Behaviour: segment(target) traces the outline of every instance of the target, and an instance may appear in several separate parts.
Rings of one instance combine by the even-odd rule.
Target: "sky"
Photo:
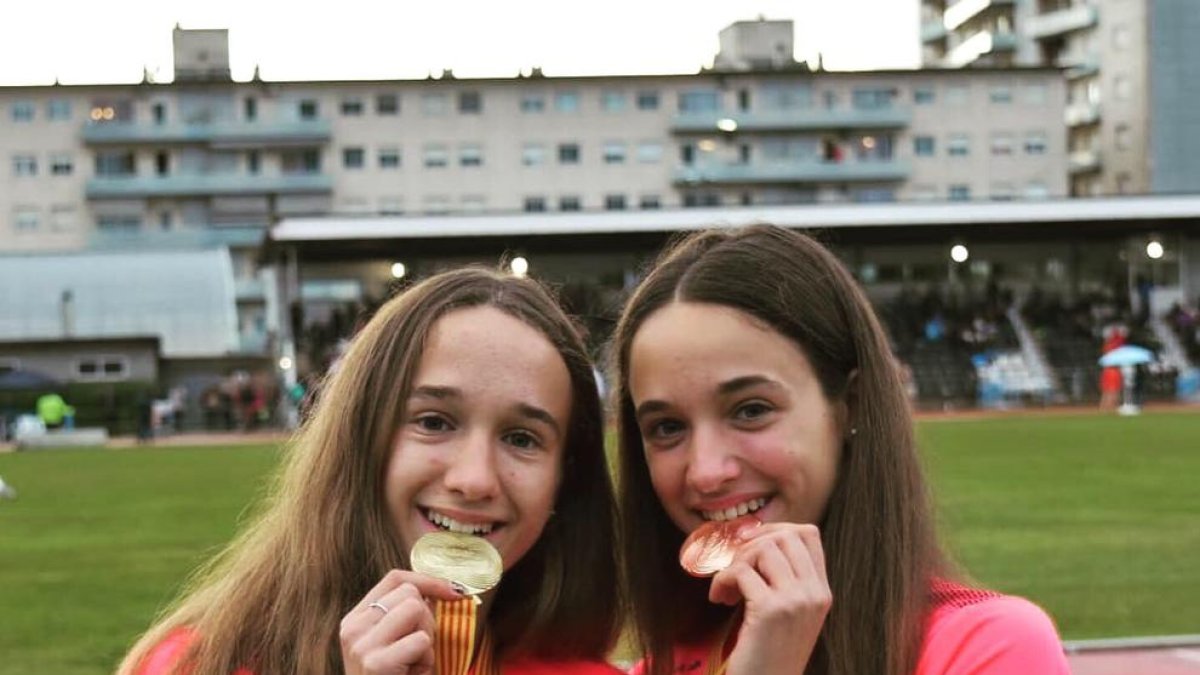
[[[917,67],[919,59],[917,0],[425,0],[291,0],[6,0],[0,4],[0,85],[114,83],[138,82],[147,67],[156,81],[172,80],[172,28],[228,28],[233,79],[249,80],[257,63],[263,80],[332,80],[420,78],[450,67],[458,77],[510,77],[539,65],[547,76],[615,74],[690,73],[710,64],[718,48],[718,31],[736,20],[793,19],[796,29],[796,58],[813,60],[819,51],[827,69],[844,70]]]

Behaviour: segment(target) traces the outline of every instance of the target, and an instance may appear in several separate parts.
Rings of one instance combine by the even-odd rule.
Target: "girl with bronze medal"
[[[325,381],[315,410],[287,452],[282,478],[264,513],[135,646],[121,666],[122,675],[332,674],[481,675],[609,675],[618,672],[605,662],[619,624],[613,498],[603,447],[603,417],[591,363],[570,319],[536,281],[476,269],[434,275],[383,304],[353,340],[338,369]]]
[[[655,263],[626,304],[613,339],[620,446],[621,538],[636,635],[644,654],[632,675],[912,675],[1068,673],[1053,623],[1029,601],[962,586],[938,547],[915,446],[907,399],[888,340],[862,290],[833,254],[809,237],[781,228],[764,226],[696,233],[673,246]]]

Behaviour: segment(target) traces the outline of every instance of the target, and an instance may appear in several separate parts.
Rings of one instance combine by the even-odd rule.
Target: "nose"
[[[739,477],[741,472],[741,464],[728,439],[723,438],[717,430],[696,426],[687,456],[686,480],[690,488],[700,494],[711,494],[720,492],[722,488]]]
[[[447,465],[443,478],[444,487],[468,501],[484,501],[496,496],[499,492],[499,481],[495,465],[494,445],[489,435],[484,433],[473,433],[466,438],[463,446],[459,448]]]

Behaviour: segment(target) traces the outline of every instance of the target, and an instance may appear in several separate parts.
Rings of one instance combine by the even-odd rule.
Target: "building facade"
[[[1080,196],[1188,192],[1200,187],[1200,137],[1196,137],[1200,99],[1200,46],[1194,38],[1200,31],[1200,4],[1186,0],[922,0],[921,31],[923,63],[926,67],[1033,66],[1061,68],[1068,83],[1064,123],[1067,127],[1071,195]]]

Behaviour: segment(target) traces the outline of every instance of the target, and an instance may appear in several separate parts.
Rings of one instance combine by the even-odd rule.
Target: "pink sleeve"
[[[628,671],[629,675],[644,675],[645,669],[645,659],[640,659]]]
[[[192,632],[184,628],[180,628],[170,633],[166,638],[156,645],[150,651],[143,659],[136,670],[134,675],[167,675],[182,656],[193,638]]]
[[[1025,675],[1030,672],[1045,675],[1071,675],[1056,629],[1051,620],[1039,607],[1022,598],[1003,596],[980,603],[935,614],[930,620],[916,674],[921,675]]]

